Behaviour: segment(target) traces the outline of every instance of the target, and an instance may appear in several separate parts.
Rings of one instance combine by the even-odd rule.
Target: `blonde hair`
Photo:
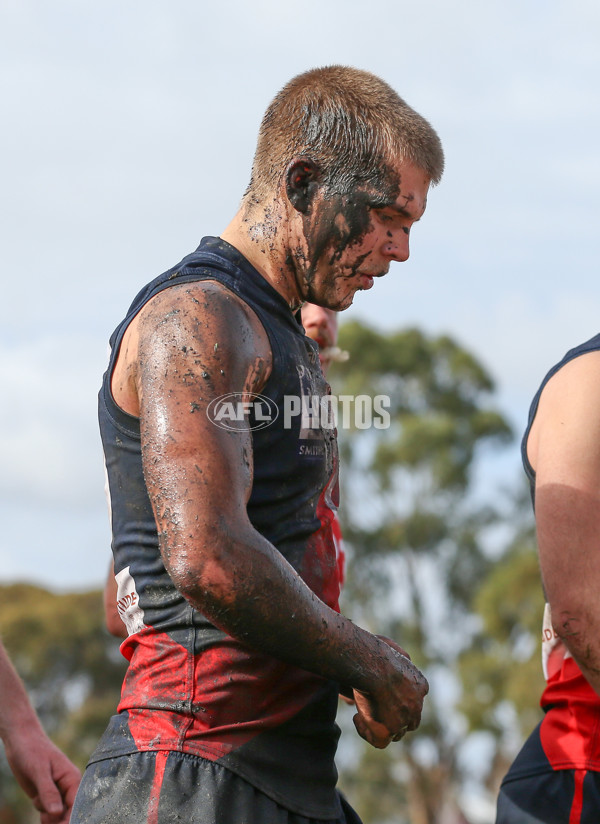
[[[443,173],[444,157],[440,139],[429,123],[415,111],[385,82],[371,73],[346,66],[329,66],[308,71],[292,79],[276,96],[267,109],[260,128],[251,179],[244,197],[246,201],[261,202],[276,191],[290,162],[297,157],[309,157],[318,166],[324,186],[347,194],[360,185],[381,180],[386,166],[407,160],[425,172],[434,184],[438,183]]]

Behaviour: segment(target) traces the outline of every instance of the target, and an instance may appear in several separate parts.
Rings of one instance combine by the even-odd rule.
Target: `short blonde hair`
[[[310,70],[294,78],[277,94],[264,115],[259,133],[250,182],[244,199],[260,202],[276,191],[289,164],[296,157],[309,157],[318,165],[325,187],[335,187],[339,193],[349,193],[358,186],[380,179],[384,167],[406,160],[426,172],[434,186],[441,178],[444,166],[444,156],[440,139],[429,123],[406,103],[387,83],[371,73],[353,68],[338,65]]]

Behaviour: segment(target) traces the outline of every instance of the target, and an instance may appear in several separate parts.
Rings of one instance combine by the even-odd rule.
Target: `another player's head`
[[[285,276],[294,278],[301,299],[341,311],[352,303],[356,291],[371,288],[375,278],[386,274],[391,262],[407,260],[409,252],[408,239],[410,228],[424,214],[429,186],[441,180],[444,162],[440,139],[426,120],[406,104],[388,84],[370,73],[347,67],[334,66],[309,71],[291,80],[274,99],[262,120],[250,183],[242,202],[246,217],[264,235],[269,234],[273,244],[284,244]]]
[[[330,363],[334,360],[347,359],[347,353],[341,352],[337,346],[338,326],[338,317],[336,312],[328,308],[305,302],[301,311],[302,323],[307,335],[319,345],[319,357],[323,373],[326,376]]]

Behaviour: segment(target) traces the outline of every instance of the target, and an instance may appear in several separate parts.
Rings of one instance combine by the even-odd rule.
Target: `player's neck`
[[[221,238],[233,246],[243,255],[286,301],[294,311],[299,308],[302,302],[298,290],[294,270],[290,267],[287,249],[287,217],[275,200],[266,207],[256,207],[250,215],[242,206],[231,222],[221,234]]]

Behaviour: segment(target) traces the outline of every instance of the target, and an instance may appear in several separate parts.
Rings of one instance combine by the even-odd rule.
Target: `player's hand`
[[[18,782],[31,799],[34,806],[40,813],[41,824],[68,824],[73,803],[81,777],[80,772],[69,760],[46,736],[41,729],[35,729],[31,734],[26,729],[17,739],[7,742],[6,751],[9,764]]]
[[[378,637],[395,652],[386,658],[383,677],[376,682],[372,691],[368,692],[353,690],[354,700],[357,710],[353,720],[358,733],[374,747],[383,749],[393,741],[400,741],[407,732],[417,729],[420,723],[423,702],[429,687],[424,675],[414,666],[405,652],[399,645],[383,636]]]
[[[347,704],[352,706],[356,704],[353,690],[349,688],[346,689],[341,687],[339,696],[342,701]],[[378,635],[376,636],[410,660],[410,655],[392,639],[382,635]]]
[[[388,637],[383,635],[377,635],[378,638],[401,654],[410,661],[411,657],[407,651],[406,651],[396,642]]]

